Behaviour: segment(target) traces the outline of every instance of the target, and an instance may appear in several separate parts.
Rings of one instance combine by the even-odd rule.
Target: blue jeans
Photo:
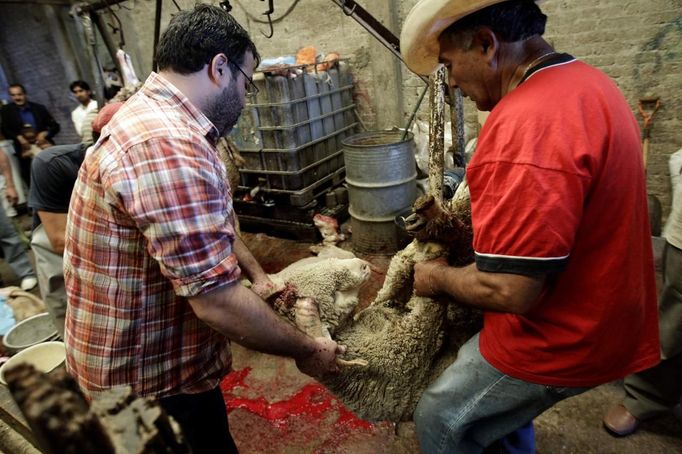
[[[482,356],[479,349],[479,335],[477,334],[461,347],[456,361],[444,371],[438,379],[427,388],[416,408],[414,416],[422,454],[451,453],[481,453],[487,447],[528,424],[536,417],[559,401],[583,392],[590,388],[563,388],[530,383],[503,374],[488,363]]]
[[[23,243],[22,243],[16,230],[7,216],[2,205],[0,203],[0,247],[2,247],[5,259],[12,270],[20,280],[26,277],[34,277],[35,274]]]

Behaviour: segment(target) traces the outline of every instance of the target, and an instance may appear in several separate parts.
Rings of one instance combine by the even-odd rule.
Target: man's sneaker
[[[30,291],[34,289],[37,285],[38,281],[35,277],[31,276],[30,276],[23,278],[20,285],[21,289],[25,291]]]

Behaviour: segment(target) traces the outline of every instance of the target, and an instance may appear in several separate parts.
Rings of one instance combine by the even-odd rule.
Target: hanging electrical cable
[[[282,15],[274,19],[268,20],[261,19],[251,13],[243,6],[239,0],[233,0],[244,12],[249,19],[254,22],[263,24],[274,23],[280,22],[290,14],[298,4],[300,0],[294,0],[292,3]]]
[[[107,0],[104,0],[105,5],[107,10],[111,16],[113,16],[119,26],[117,27],[109,23],[106,24],[111,27],[113,35],[118,33],[120,39],[118,44],[119,48],[123,48],[125,44],[124,34],[123,29],[122,22],[118,16],[113,10]]]
[[[133,6],[131,7],[125,6],[127,5],[123,4],[131,0],[127,0],[124,2],[118,2],[117,4],[117,8],[118,10],[123,9],[130,11],[134,11],[133,10],[137,4],[137,0],[132,0]]]

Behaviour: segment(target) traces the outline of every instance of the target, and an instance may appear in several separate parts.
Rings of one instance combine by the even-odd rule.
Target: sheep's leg
[[[294,304],[295,323],[298,328],[311,337],[322,337],[324,333],[318,306],[314,299],[309,297],[298,298]]]
[[[314,299],[309,297],[297,299],[294,305],[295,317],[295,323],[298,328],[311,337],[326,337],[331,338],[329,331],[322,325],[318,306]],[[368,362],[362,359],[345,360],[337,357],[337,364],[342,367],[368,367]]]
[[[336,364],[342,367],[368,367],[369,365],[368,361],[361,359],[348,360],[344,360],[340,358],[336,358]]]
[[[400,296],[404,294],[407,287],[411,288],[412,284],[414,261],[412,258],[414,254],[415,242],[412,242],[404,249],[396,254],[392,259],[389,265],[383,285],[371,305],[378,305],[394,303],[400,300]]]
[[[445,251],[441,245],[434,243],[421,242],[415,240],[404,249],[394,256],[389,266],[383,286],[370,306],[377,305],[386,305],[396,307],[403,307],[407,302],[411,296],[413,291],[413,272],[415,263],[434,259],[443,256]],[[359,313],[353,319],[357,321]]]

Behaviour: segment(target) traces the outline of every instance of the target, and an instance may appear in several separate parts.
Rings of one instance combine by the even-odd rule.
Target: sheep
[[[445,70],[441,69],[431,79],[431,106],[429,178],[430,194],[419,199],[413,206],[414,214],[406,219],[406,226],[416,239],[392,258],[383,286],[370,306],[351,317],[347,313],[349,305],[345,305],[342,318],[335,314],[332,319],[341,321],[328,330],[332,338],[347,348],[340,373],[323,377],[319,380],[357,415],[367,420],[400,422],[410,420],[423,390],[454,361],[460,346],[482,327],[481,311],[458,305],[442,295],[433,299],[413,295],[414,263],[445,256],[451,265],[462,266],[473,262],[471,215],[468,187],[462,183],[451,201],[442,202],[443,166],[443,122]],[[323,326],[329,304],[319,304],[319,313],[311,299],[294,303],[307,317],[293,317],[295,322],[313,336],[324,334]],[[292,274],[289,282],[298,285]]]
[[[275,283],[287,283],[292,290],[274,304],[277,310],[310,336],[327,336],[346,346],[347,351],[340,363],[342,368],[339,374],[322,378],[321,382],[361,418],[376,421],[384,420],[397,422],[409,420],[424,389],[453,361],[460,346],[480,329],[481,317],[477,311],[451,303],[445,298],[432,299],[413,295],[413,263],[449,255],[451,264],[462,265],[472,262],[470,214],[467,187],[463,185],[452,201],[444,206],[436,199],[427,195],[414,204],[415,213],[407,219],[408,228],[414,232],[416,239],[392,258],[383,286],[370,306],[351,317],[358,303],[358,290],[369,278],[370,264],[358,258],[335,258],[336,253],[348,257],[351,253],[337,249],[323,248],[319,256],[298,261],[271,277]]]
[[[413,295],[413,263],[449,255],[450,264],[462,265],[473,262],[469,201],[465,186],[454,201],[443,208],[437,200],[426,196],[415,204],[415,217],[408,220],[408,224],[421,222],[422,227],[414,241],[392,258],[383,286],[370,306],[357,314],[351,322],[335,332],[333,339],[347,347],[346,359],[361,359],[367,361],[367,367],[344,367],[338,375],[324,377],[321,382],[359,416],[368,420],[379,421],[384,420],[397,422],[409,420],[423,391],[455,359],[459,347],[481,328],[482,318],[479,311],[455,304],[444,297],[433,299]],[[454,240],[445,245],[445,238]]]

